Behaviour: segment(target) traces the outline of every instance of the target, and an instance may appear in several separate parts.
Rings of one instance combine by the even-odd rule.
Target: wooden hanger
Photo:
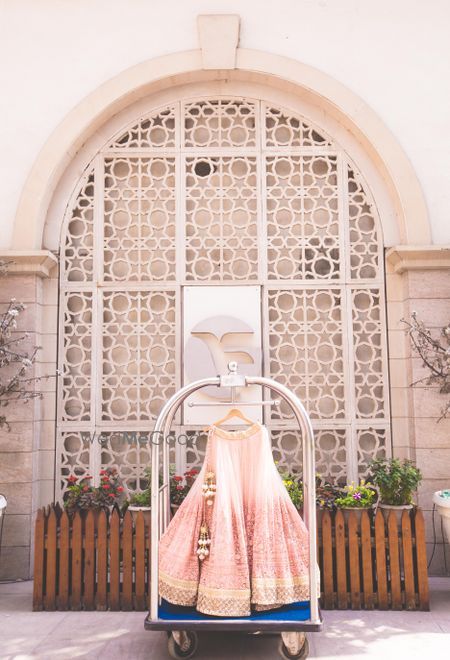
[[[233,408],[222,418],[214,422],[211,426],[219,426],[223,424],[234,417],[239,418],[249,425],[253,425],[255,422],[246,416],[245,416],[243,412],[237,408]],[[204,431],[208,431],[210,427],[207,427]]]

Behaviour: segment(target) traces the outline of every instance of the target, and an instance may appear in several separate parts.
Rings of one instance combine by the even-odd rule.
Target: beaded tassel
[[[209,536],[209,530],[206,522],[203,522],[200,528],[200,536],[198,541],[198,545],[197,554],[200,561],[203,561],[209,554],[209,545],[211,544],[211,540]]]
[[[207,506],[211,506],[216,492],[215,473],[209,470],[205,473],[205,480],[202,485],[203,507],[203,515],[198,542],[197,554],[199,561],[202,561],[209,555],[211,542],[208,525],[206,521],[206,514]],[[211,427],[208,434],[208,442],[213,428]]]
[[[216,488],[215,479],[215,474],[212,472],[208,472],[205,478],[206,480],[202,487],[203,492],[202,493],[207,505],[211,506],[213,503],[213,499],[215,495]]]
[[[210,506],[212,505],[216,490],[215,477],[214,472],[208,471],[205,476],[205,481],[202,486],[203,503],[203,520],[200,529],[200,535],[198,541],[197,555],[199,560],[202,561],[209,555],[209,547],[211,543],[208,526],[206,522],[205,511],[205,505]]]

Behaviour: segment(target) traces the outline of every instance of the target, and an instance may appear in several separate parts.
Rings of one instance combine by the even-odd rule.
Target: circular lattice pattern
[[[260,100],[222,96],[215,98],[184,99],[150,111],[115,133],[86,169],[68,206],[61,246],[61,330],[59,359],[62,376],[58,396],[59,459],[63,490],[69,473],[85,474],[89,467],[115,465],[131,490],[142,488],[143,469],[149,458],[149,448],[120,440],[120,433],[149,432],[164,402],[181,385],[182,286],[226,285],[260,286],[264,372],[292,389],[305,404],[315,426],[318,472],[339,482],[365,474],[370,457],[389,452],[389,416],[386,393],[386,354],[383,320],[382,246],[375,205],[357,168],[331,137],[299,114]],[[283,467],[301,472],[301,439],[289,409],[283,404],[265,409],[265,421],[272,430],[274,455]],[[199,429],[183,427],[180,414],[173,429],[187,434],[189,442],[176,451],[180,465],[198,464],[203,460],[205,439]],[[86,441],[85,432],[101,434],[103,443]]]

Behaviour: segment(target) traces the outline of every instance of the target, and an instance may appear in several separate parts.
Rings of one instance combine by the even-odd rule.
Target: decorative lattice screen
[[[318,472],[341,481],[364,475],[370,457],[389,452],[389,427],[384,310],[382,245],[375,205],[354,165],[334,141],[297,115],[256,100],[221,98],[176,103],[147,115],[112,138],[90,164],[68,208],[61,248],[60,381],[58,400],[58,449],[60,485],[64,490],[69,474],[95,474],[101,466],[116,464],[130,489],[140,489],[143,466],[149,462],[148,436],[162,403],[181,385],[180,297],[183,284],[260,284],[263,304],[264,372],[295,390],[308,408],[316,430]],[[264,411],[273,436],[274,455],[282,465],[301,468],[301,440],[289,412],[283,405]],[[179,414],[175,427],[190,439],[184,452],[178,449],[178,460],[189,465],[201,463],[205,443],[198,429],[184,426]]]

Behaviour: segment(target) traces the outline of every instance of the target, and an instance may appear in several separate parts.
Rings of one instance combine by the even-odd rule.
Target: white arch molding
[[[254,95],[257,87],[265,89],[265,96],[301,112],[300,104],[306,117],[329,132],[343,147],[361,171],[369,186],[376,202],[382,226],[385,247],[400,244],[422,245],[431,244],[431,234],[427,210],[422,190],[411,164],[395,138],[379,118],[359,97],[335,80],[314,68],[291,59],[255,50],[237,49],[236,68],[228,71],[202,70],[201,50],[178,53],[150,60],[127,69],[98,88],[73,109],[52,134],[38,156],[24,186],[15,218],[12,250],[58,249],[63,212],[72,191],[84,168],[99,147],[110,137],[112,128],[119,119],[122,126],[125,115],[134,107],[147,103],[151,94],[154,107],[181,94],[183,86],[189,85],[190,94],[211,93],[211,85],[225,93],[240,89],[242,93]]]

